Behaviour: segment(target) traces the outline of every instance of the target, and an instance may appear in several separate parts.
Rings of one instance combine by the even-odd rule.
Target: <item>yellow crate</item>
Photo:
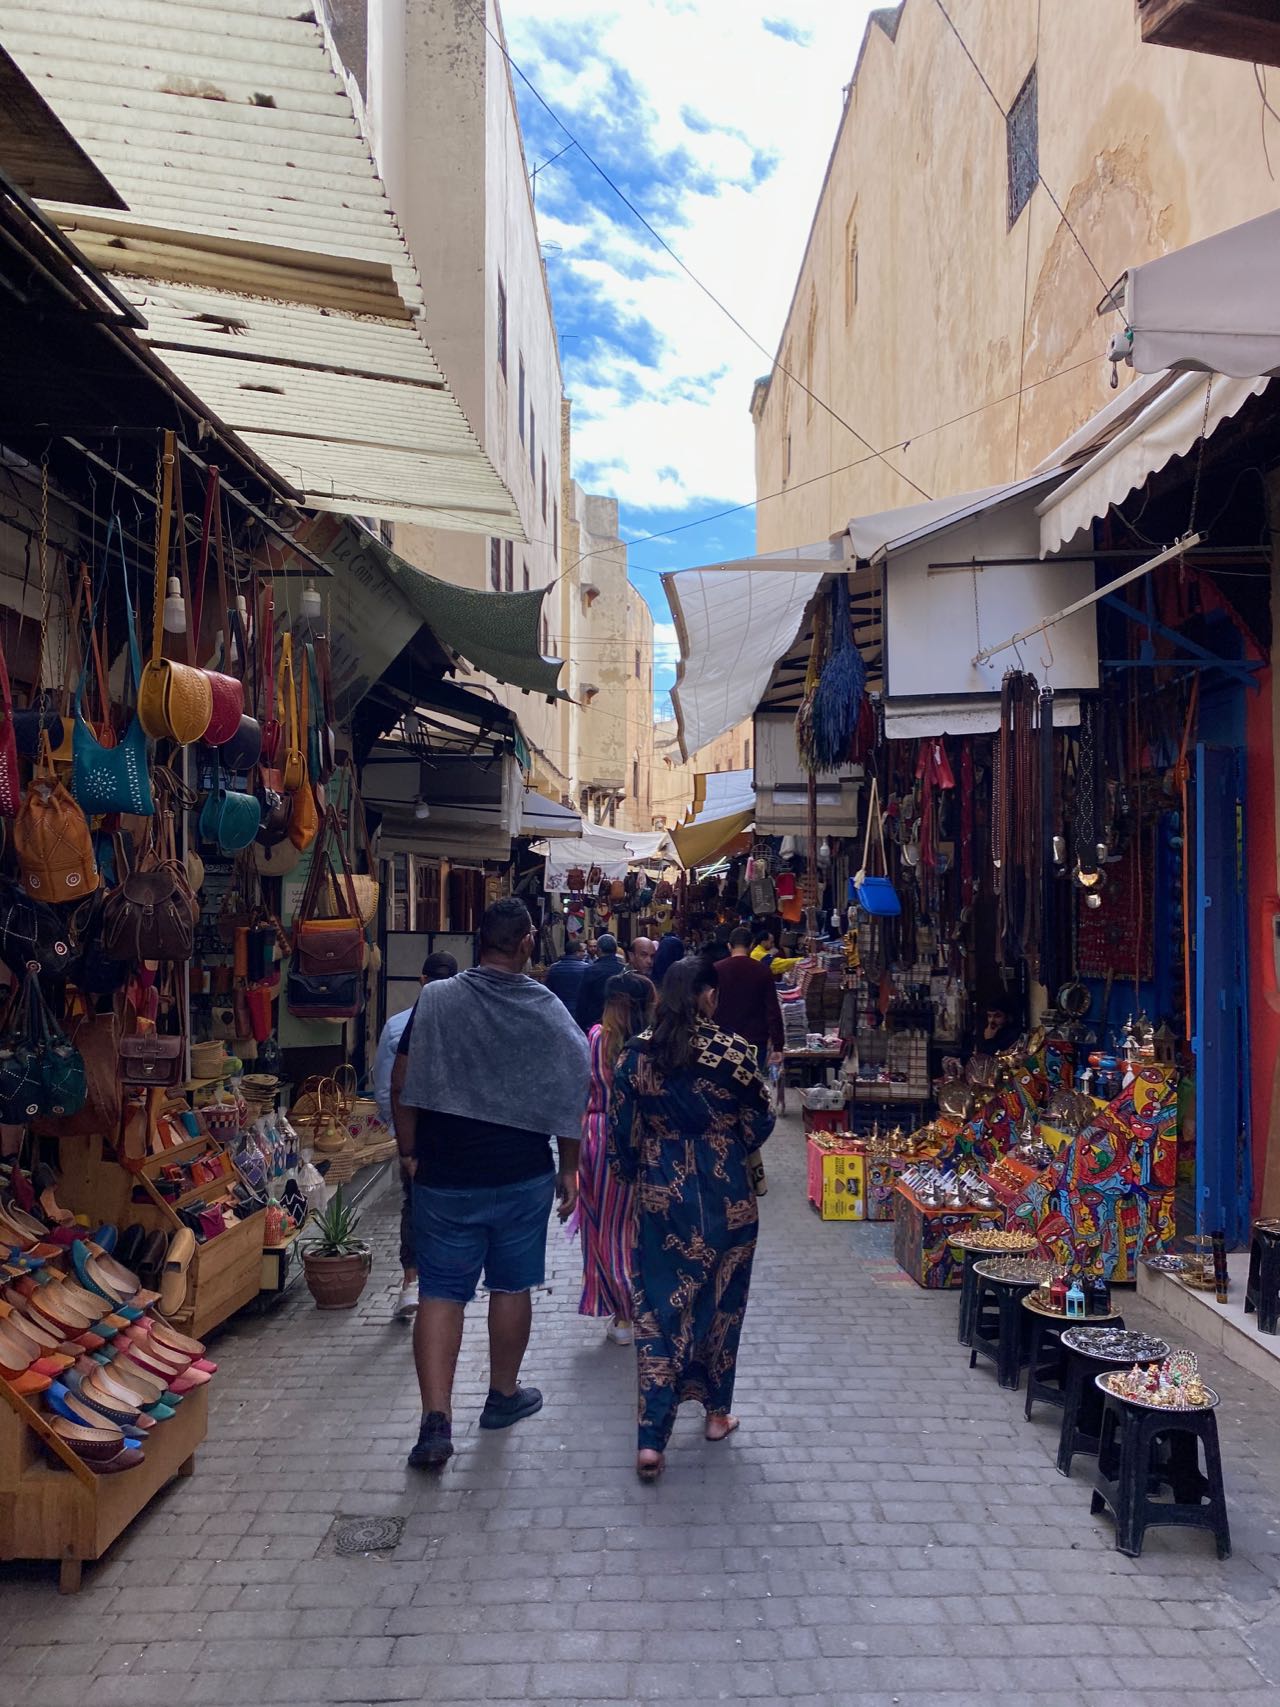
[[[838,1154],[826,1154],[821,1158],[822,1172],[821,1219],[861,1220],[866,1218],[865,1156]]]

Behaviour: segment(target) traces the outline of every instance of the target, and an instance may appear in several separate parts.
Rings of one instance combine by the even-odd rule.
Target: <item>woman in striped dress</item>
[[[610,1172],[606,1159],[606,1128],[615,1064],[626,1042],[647,1028],[656,996],[650,980],[627,971],[608,980],[602,1022],[590,1029],[591,1081],[579,1161],[578,1228],[581,1236],[584,1278],[579,1314],[612,1317],[606,1336],[615,1344],[632,1344],[630,1259],[633,1236],[632,1188]]]

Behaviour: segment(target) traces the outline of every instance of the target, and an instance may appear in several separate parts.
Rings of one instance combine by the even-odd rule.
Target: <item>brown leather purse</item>
[[[306,977],[363,972],[366,952],[364,929],[349,863],[335,812],[328,807],[323,817],[307,881],[294,923],[291,970]],[[321,918],[320,908],[325,889],[336,881],[330,847],[336,844],[341,868],[343,912],[337,917]]]
[[[136,961],[157,960],[184,961],[191,958],[200,903],[190,884],[185,865],[176,856],[174,825],[175,802],[185,807],[190,795],[165,767],[156,766],[154,776],[156,808],[152,838],[135,866],[106,898],[103,906],[102,949],[109,958]]]

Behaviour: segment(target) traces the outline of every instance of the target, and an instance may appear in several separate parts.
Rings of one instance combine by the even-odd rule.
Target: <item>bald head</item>
[[[634,940],[628,952],[628,962],[632,969],[640,975],[647,978],[651,977],[657,944],[651,939],[646,937],[639,937]]]

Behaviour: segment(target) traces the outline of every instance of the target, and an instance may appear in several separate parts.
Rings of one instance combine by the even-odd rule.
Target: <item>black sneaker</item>
[[[431,1470],[441,1470],[454,1452],[451,1436],[451,1423],[443,1413],[435,1412],[423,1417],[417,1442],[408,1456],[409,1467]]]
[[[518,1386],[512,1395],[504,1395],[491,1388],[479,1421],[479,1428],[490,1430],[504,1429],[540,1411],[543,1405],[543,1395],[537,1388]]]

